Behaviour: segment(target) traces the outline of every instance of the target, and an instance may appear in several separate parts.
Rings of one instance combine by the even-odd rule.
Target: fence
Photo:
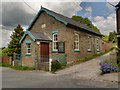
[[[11,64],[11,57],[9,56],[2,56],[2,63],[6,63]]]

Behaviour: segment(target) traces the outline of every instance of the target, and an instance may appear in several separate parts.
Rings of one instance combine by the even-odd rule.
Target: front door
[[[48,62],[49,60],[49,43],[41,42],[40,46],[40,50],[41,62]]]

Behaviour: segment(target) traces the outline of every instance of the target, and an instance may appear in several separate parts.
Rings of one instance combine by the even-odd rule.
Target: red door
[[[49,60],[49,43],[41,42],[40,47],[41,60],[41,62],[48,62]]]

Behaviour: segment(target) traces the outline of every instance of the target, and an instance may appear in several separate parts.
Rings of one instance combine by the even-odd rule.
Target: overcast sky
[[[12,33],[12,32],[17,25],[17,24],[21,24],[21,25],[25,31],[26,30],[39,10],[40,10],[41,5],[46,8],[50,9],[54,11],[69,17],[71,17],[74,15],[82,16],[83,17],[87,17],[91,20],[93,24],[99,28],[101,33],[108,36],[109,32],[116,30],[116,24],[115,26],[116,21],[115,8],[106,3],[105,0],[99,0],[103,2],[91,2],[92,1],[97,1],[95,0],[86,0],[86,1],[90,1],[85,3],[85,0],[75,0],[72,1],[68,0],[64,0],[64,3],[63,0],[51,0],[51,2],[49,2],[46,0],[19,0],[19,2],[18,1],[17,2],[9,0],[4,0],[4,2],[0,3],[0,13],[2,14],[0,17],[0,36],[1,36],[2,33],[2,37],[0,37],[2,40],[0,40],[0,47],[3,46],[7,46],[10,40],[10,36]],[[108,1],[112,1],[111,3],[115,5],[117,4],[119,0],[114,0],[114,3],[113,0],[106,0]],[[24,1],[30,6],[28,6],[22,1]],[[32,7],[33,9],[29,8]],[[31,1],[33,2],[28,2]]]

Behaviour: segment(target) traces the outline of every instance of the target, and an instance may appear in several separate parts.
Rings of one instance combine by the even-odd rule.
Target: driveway
[[[5,88],[118,88],[118,83],[116,81],[118,77],[116,73],[115,72],[113,76],[113,74],[109,74],[106,76],[100,76],[99,63],[101,60],[109,58],[110,53],[109,53],[105,55],[92,60],[84,63],[79,64],[69,68],[56,72],[56,74],[53,74],[49,72],[41,71],[22,71],[14,70],[10,68],[3,68],[2,71],[2,87]],[[105,80],[106,77],[109,79]],[[112,82],[110,81],[115,80]],[[111,78],[113,79],[110,79]]]

